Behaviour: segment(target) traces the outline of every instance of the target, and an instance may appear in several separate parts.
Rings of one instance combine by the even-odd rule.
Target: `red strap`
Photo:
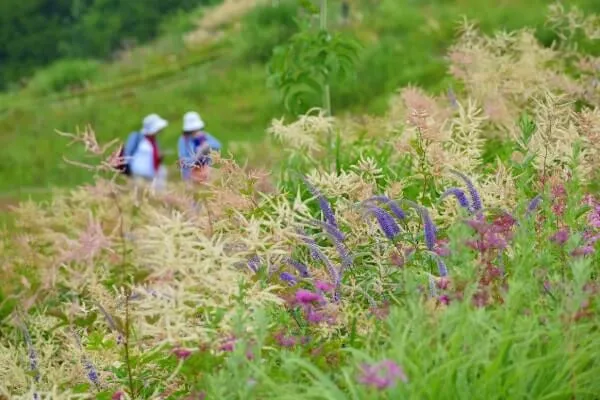
[[[147,136],[147,138],[150,142],[153,148],[153,155],[154,167],[155,171],[158,171],[160,164],[160,156],[158,146],[156,141],[156,137],[152,135],[153,136]]]

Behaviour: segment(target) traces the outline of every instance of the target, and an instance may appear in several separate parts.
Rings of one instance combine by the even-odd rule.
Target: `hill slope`
[[[91,125],[101,141],[123,137],[138,127],[144,115],[156,111],[172,123],[161,138],[163,148],[174,150],[176,138],[179,134],[181,116],[188,110],[198,110],[207,122],[207,129],[225,142],[260,140],[271,118],[282,116],[284,110],[266,86],[266,64],[274,46],[285,42],[297,29],[293,21],[299,14],[299,6],[293,1],[274,5],[253,1],[228,1],[211,9],[184,16],[178,23],[173,23],[173,31],[150,45],[134,49],[113,63],[100,65],[82,84],[66,91],[40,95],[41,90],[70,71],[42,70],[32,81],[31,86],[19,92],[1,95],[0,103],[0,192],[19,195],[32,187],[70,186],[86,181],[88,173],[64,164],[63,157],[83,161],[83,154],[66,146],[66,141],[54,134],[54,130],[71,131]],[[349,24],[342,24],[339,17],[339,2],[330,2],[331,29],[344,31],[358,39],[364,47],[356,72],[357,79],[343,85],[333,83],[333,104],[335,112],[378,112],[385,109],[388,96],[400,86],[412,83],[434,90],[446,90],[452,83],[446,75],[445,50],[454,37],[457,24],[463,14],[479,21],[484,31],[519,28],[526,25],[539,27],[539,36],[548,44],[553,38],[542,28],[548,2],[540,0],[524,3],[508,0],[492,7],[477,0],[409,2],[383,0],[376,3],[365,1],[351,1]],[[582,9],[600,8],[594,1],[579,0]]]

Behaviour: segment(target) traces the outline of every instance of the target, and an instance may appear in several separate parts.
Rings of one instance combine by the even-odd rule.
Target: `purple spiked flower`
[[[320,208],[323,213],[326,222],[331,225],[337,228],[337,224],[334,213],[330,204],[328,200],[320,193],[318,189],[308,182],[305,178],[304,180],[307,186],[311,192],[317,199]]]
[[[328,257],[320,250],[318,246],[313,239],[309,237],[304,233],[300,232],[302,238],[305,243],[310,250],[311,255],[313,259],[321,261],[325,264],[332,279],[337,282],[339,278],[338,273],[334,266],[332,264]]]
[[[400,233],[400,229],[390,214],[381,208],[376,206],[368,206],[368,210],[374,215],[378,222],[383,232],[389,240],[394,240],[396,236]]]
[[[248,267],[254,272],[256,273],[257,272],[261,261],[259,257],[256,255],[255,254],[247,263]]]
[[[280,275],[280,279],[286,282],[291,286],[297,285],[296,284],[297,282],[295,277],[289,273],[287,272],[282,272]]]
[[[317,261],[321,260],[321,255],[320,255],[318,250],[318,246],[314,240],[314,239],[310,237],[301,229],[297,229],[297,232],[305,243],[309,249],[310,253],[311,256],[313,260]]]
[[[440,277],[446,277],[448,274],[447,266],[441,258],[437,257],[436,261],[438,268]]]
[[[345,238],[344,234],[340,231],[338,227],[332,225],[326,222],[316,221],[316,225],[323,227],[328,234],[335,240],[339,241],[343,241],[346,239]]]
[[[367,202],[374,201],[378,201],[383,203],[389,206],[390,210],[398,219],[403,220],[407,217],[405,213],[397,203],[397,202],[385,196],[381,195],[377,196],[374,196],[367,200]]]
[[[537,195],[529,202],[526,213],[528,215],[534,212],[538,207],[542,200],[542,196],[541,195]]]
[[[98,374],[96,369],[94,365],[88,360],[84,358],[83,362],[84,366],[85,370],[86,368],[88,378],[91,382],[97,386],[100,386],[100,382]]]
[[[286,262],[287,264],[292,266],[293,267],[297,270],[301,277],[306,278],[310,277],[307,266],[301,262],[298,261],[287,257]]]
[[[424,207],[414,202],[409,200],[405,200],[406,204],[414,208],[421,217],[424,229],[424,235],[426,246],[428,250],[433,251],[436,243],[436,237],[437,229],[430,216],[428,210]]]
[[[451,172],[453,173],[464,181],[471,197],[471,209],[474,211],[482,211],[482,205],[481,198],[479,194],[472,181],[464,174],[458,171],[454,170]]]
[[[90,381],[98,387],[100,386],[100,382],[98,374],[96,369],[92,362],[85,357],[85,355],[82,355],[81,359],[84,367],[87,372],[87,376]],[[80,338],[76,331],[72,329],[72,332],[77,343],[79,348],[83,351]]]
[[[436,241],[436,228],[426,208],[420,206],[420,213],[423,221],[425,242],[427,247],[430,251],[433,251]]]
[[[30,365],[30,370],[35,372],[34,378],[37,383],[40,379],[40,374],[38,369],[37,358],[37,354],[33,346],[32,340],[29,332],[25,324],[22,324],[22,328],[25,341],[28,347],[28,354]]]
[[[332,240],[341,259],[342,263],[341,269],[343,270],[351,266],[353,259],[347,247],[343,242],[344,238],[340,231],[335,227],[334,227],[329,224],[325,223],[324,226],[327,232]]]
[[[463,190],[462,190],[458,188],[451,188],[447,190],[442,194],[441,199],[443,199],[449,196],[453,195],[457,200],[460,206],[465,209],[471,212],[471,208],[469,204],[469,201],[466,196]]]

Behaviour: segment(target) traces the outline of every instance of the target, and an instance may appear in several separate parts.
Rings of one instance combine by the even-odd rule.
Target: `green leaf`
[[[531,119],[531,118],[525,111],[521,116],[519,120],[519,125],[521,132],[522,136],[522,140],[525,145],[528,145],[531,138],[537,127],[535,121]]]
[[[299,5],[309,13],[314,15],[320,13],[320,9],[309,0],[299,0]]]
[[[592,207],[588,205],[585,205],[577,210],[575,214],[575,220],[579,219],[582,216],[588,212],[592,209]]]
[[[83,384],[79,384],[75,385],[72,389],[74,393],[85,393],[89,392],[90,388],[90,384],[88,383],[81,383]]]
[[[62,310],[55,308],[53,308],[48,310],[47,309],[46,314],[47,314],[55,317],[66,323],[70,322],[66,314]]]
[[[96,312],[91,312],[87,317],[83,318],[76,318],[74,322],[75,325],[81,327],[91,327],[96,320],[98,315]]]

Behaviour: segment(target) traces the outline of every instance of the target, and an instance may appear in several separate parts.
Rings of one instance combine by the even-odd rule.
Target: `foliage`
[[[5,396],[71,398],[78,394],[100,398],[378,399],[383,398],[593,398],[600,392],[598,355],[600,199],[590,191],[600,160],[592,145],[600,130],[598,91],[582,90],[589,78],[584,68],[574,77],[562,53],[582,62],[590,57],[567,46],[548,51],[525,30],[489,36],[467,23],[449,53],[449,70],[461,87],[440,97],[413,86],[404,87],[392,98],[383,117],[334,117],[318,109],[291,122],[275,119],[259,155],[271,152],[281,156],[270,171],[244,167],[216,153],[211,183],[191,188],[174,184],[166,192],[134,191],[111,174],[104,161],[115,149],[100,145],[91,129],[68,136],[96,157],[87,166],[95,182],[57,195],[48,204],[24,203],[15,210],[17,235],[2,235],[0,258],[5,280],[0,299],[5,299],[0,344],[0,392]],[[483,82],[495,83],[484,91]]]
[[[11,173],[0,175],[0,188],[4,196],[27,198],[31,192],[57,185],[67,187],[90,181],[86,173],[68,167],[63,163],[64,142],[52,139],[54,130],[73,131],[90,123],[104,142],[121,137],[138,127],[144,115],[153,112],[164,114],[172,123],[161,140],[164,150],[173,151],[179,130],[179,121],[185,109],[196,109],[205,117],[212,132],[222,139],[228,149],[247,147],[263,139],[265,127],[273,116],[281,115],[286,111],[264,86],[267,75],[267,66],[248,62],[240,57],[246,44],[241,40],[236,24],[247,25],[244,14],[254,6],[255,2],[235,0],[222,3],[213,8],[196,10],[189,15],[198,31],[181,38],[178,33],[189,28],[189,20],[182,16],[182,24],[169,21],[168,14],[161,24],[166,36],[155,42],[123,52],[117,61],[104,64],[83,90],[43,96],[24,90],[0,94],[0,168],[10,169]],[[449,60],[445,57],[456,33],[457,23],[464,13],[480,22],[482,32],[491,33],[498,29],[515,29],[525,26],[538,27],[535,32],[545,47],[560,37],[550,29],[552,24],[544,28],[545,0],[526,3],[508,0],[504,7],[491,10],[485,3],[477,1],[447,2],[448,1],[410,2],[384,1],[376,8],[366,1],[352,2],[350,18],[346,24],[339,23],[337,16],[338,1],[331,2],[329,9],[329,31],[357,39],[362,45],[351,79],[331,80],[331,98],[336,114],[385,114],[396,88],[412,84],[437,94],[444,92],[450,87],[460,91],[460,83],[448,74]],[[578,0],[581,10],[589,13],[598,5],[595,1]],[[597,54],[592,42],[586,44],[577,40],[575,44],[589,55]],[[486,146],[484,157],[495,159],[497,141]],[[70,149],[69,158],[85,161],[84,153]],[[271,163],[271,159],[249,154],[258,163]],[[311,105],[322,105],[322,100],[315,95],[309,99]],[[579,67],[569,62],[570,73],[576,73]],[[511,157],[505,147],[502,154],[505,160]],[[40,151],[39,140],[44,142],[44,150]],[[245,154],[235,152],[240,161]],[[27,65],[21,63],[21,70],[27,70]],[[175,161],[168,154],[167,162]],[[279,153],[270,153],[276,159]]]
[[[331,34],[322,30],[317,33],[310,31],[304,31],[293,36],[288,44],[276,49],[270,64],[270,84],[281,91],[283,101],[287,109],[293,113],[302,113],[315,106],[327,107],[321,102],[315,103],[315,95],[322,99],[326,87],[333,78],[348,78],[354,70],[354,64],[359,48],[358,43],[338,34]]]
[[[143,2],[135,1],[101,0],[25,0],[17,2],[1,2],[0,7],[0,52],[0,88],[31,74],[35,68],[46,65],[62,57],[75,58],[106,58],[122,46],[124,40],[134,40],[142,43],[154,38],[159,31],[159,27],[162,20],[178,10],[188,11],[200,5],[212,4],[211,0],[147,0]]]
[[[72,60],[64,59],[53,64],[48,68],[38,71],[32,78],[27,88],[32,92],[39,95],[44,95],[69,89],[80,89],[85,87],[86,83],[93,79],[98,72],[100,63],[90,60]]]
[[[296,18],[297,12],[297,7],[293,2],[285,1],[275,5],[269,4],[256,7],[244,18],[242,28],[239,36],[241,57],[251,62],[255,62],[266,63],[271,58],[273,51],[276,47],[285,43],[300,29]]]

